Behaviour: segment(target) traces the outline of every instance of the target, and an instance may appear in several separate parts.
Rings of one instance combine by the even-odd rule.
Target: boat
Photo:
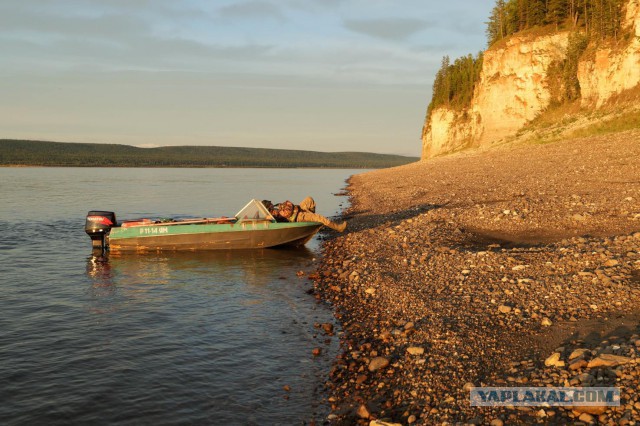
[[[277,222],[262,203],[253,199],[233,217],[171,220],[156,220],[145,218],[125,221],[119,224],[113,211],[90,211],[86,216],[85,231],[91,239],[93,248],[114,252],[125,251],[147,252],[162,251],[186,251],[272,248],[286,246],[300,247],[307,243],[323,225],[316,222]]]

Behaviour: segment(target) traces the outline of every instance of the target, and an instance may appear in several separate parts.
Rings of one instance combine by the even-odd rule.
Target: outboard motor
[[[85,225],[85,231],[90,237],[92,241],[92,245],[94,249],[106,249],[106,243],[105,238],[108,234],[111,228],[117,225],[115,213],[114,212],[100,211],[90,211],[87,215]]]

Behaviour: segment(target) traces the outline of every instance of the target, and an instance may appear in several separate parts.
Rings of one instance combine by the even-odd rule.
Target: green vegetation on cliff
[[[458,110],[466,108],[471,102],[476,84],[479,80],[483,62],[483,55],[481,51],[475,58],[471,55],[456,59],[452,65],[448,56],[445,56],[442,61],[442,65],[436,76],[433,91],[433,97],[427,114],[430,115],[432,110],[438,107],[445,106],[451,109]]]
[[[589,44],[611,39],[620,40],[624,0],[497,0],[487,23],[486,32],[489,46],[520,32],[530,31],[536,28],[544,28],[551,32],[563,29],[573,31],[569,43],[566,59],[550,66],[548,83],[554,104],[574,100],[580,98],[580,89],[577,76],[577,66],[580,58]],[[435,79],[432,98],[427,110],[427,121],[434,109],[443,106],[455,111],[463,111],[470,106],[475,87],[479,80],[482,69],[483,56],[481,52],[475,58],[471,55],[461,57],[451,64],[449,57],[445,56]]]
[[[37,141],[0,140],[0,166],[53,166],[86,167],[262,167],[285,168],[383,168],[397,166],[417,161],[417,157],[356,152],[331,153],[310,151],[228,147],[198,146],[179,146],[152,148],[140,148],[132,146],[108,144],[68,143]]]
[[[575,32],[570,34],[565,58],[551,63],[547,71],[547,82],[551,99],[551,105],[555,106],[567,101],[573,101],[579,99],[581,95],[580,83],[577,75],[579,60],[586,49],[588,45],[589,40],[585,33]]]
[[[486,32],[489,45],[513,34],[535,27],[551,25],[557,30],[562,29],[577,29],[584,30],[591,39],[617,38],[620,34],[620,30],[623,14],[624,0],[497,0],[487,24]]]

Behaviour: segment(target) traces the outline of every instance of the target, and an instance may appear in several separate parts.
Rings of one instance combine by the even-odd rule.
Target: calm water
[[[298,424],[325,417],[328,409],[322,405],[322,384],[337,346],[336,337],[329,345],[312,324],[332,321],[331,312],[306,293],[312,284],[295,276],[298,270],[312,271],[319,243],[313,240],[305,250],[289,251],[275,250],[148,255],[113,255],[104,260],[92,256],[90,241],[83,228],[87,210],[115,210],[119,221],[144,216],[176,217],[234,215],[250,198],[299,201],[311,194],[317,201],[319,214],[333,215],[346,200],[335,196],[353,170],[158,169],[0,168],[0,425],[47,424]],[[310,353],[314,347],[323,347],[326,354],[315,360]]]

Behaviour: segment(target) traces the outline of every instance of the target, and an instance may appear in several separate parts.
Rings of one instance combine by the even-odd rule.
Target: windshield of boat
[[[238,221],[270,221],[275,222],[274,218],[269,212],[267,208],[259,201],[253,199],[235,215]]]

